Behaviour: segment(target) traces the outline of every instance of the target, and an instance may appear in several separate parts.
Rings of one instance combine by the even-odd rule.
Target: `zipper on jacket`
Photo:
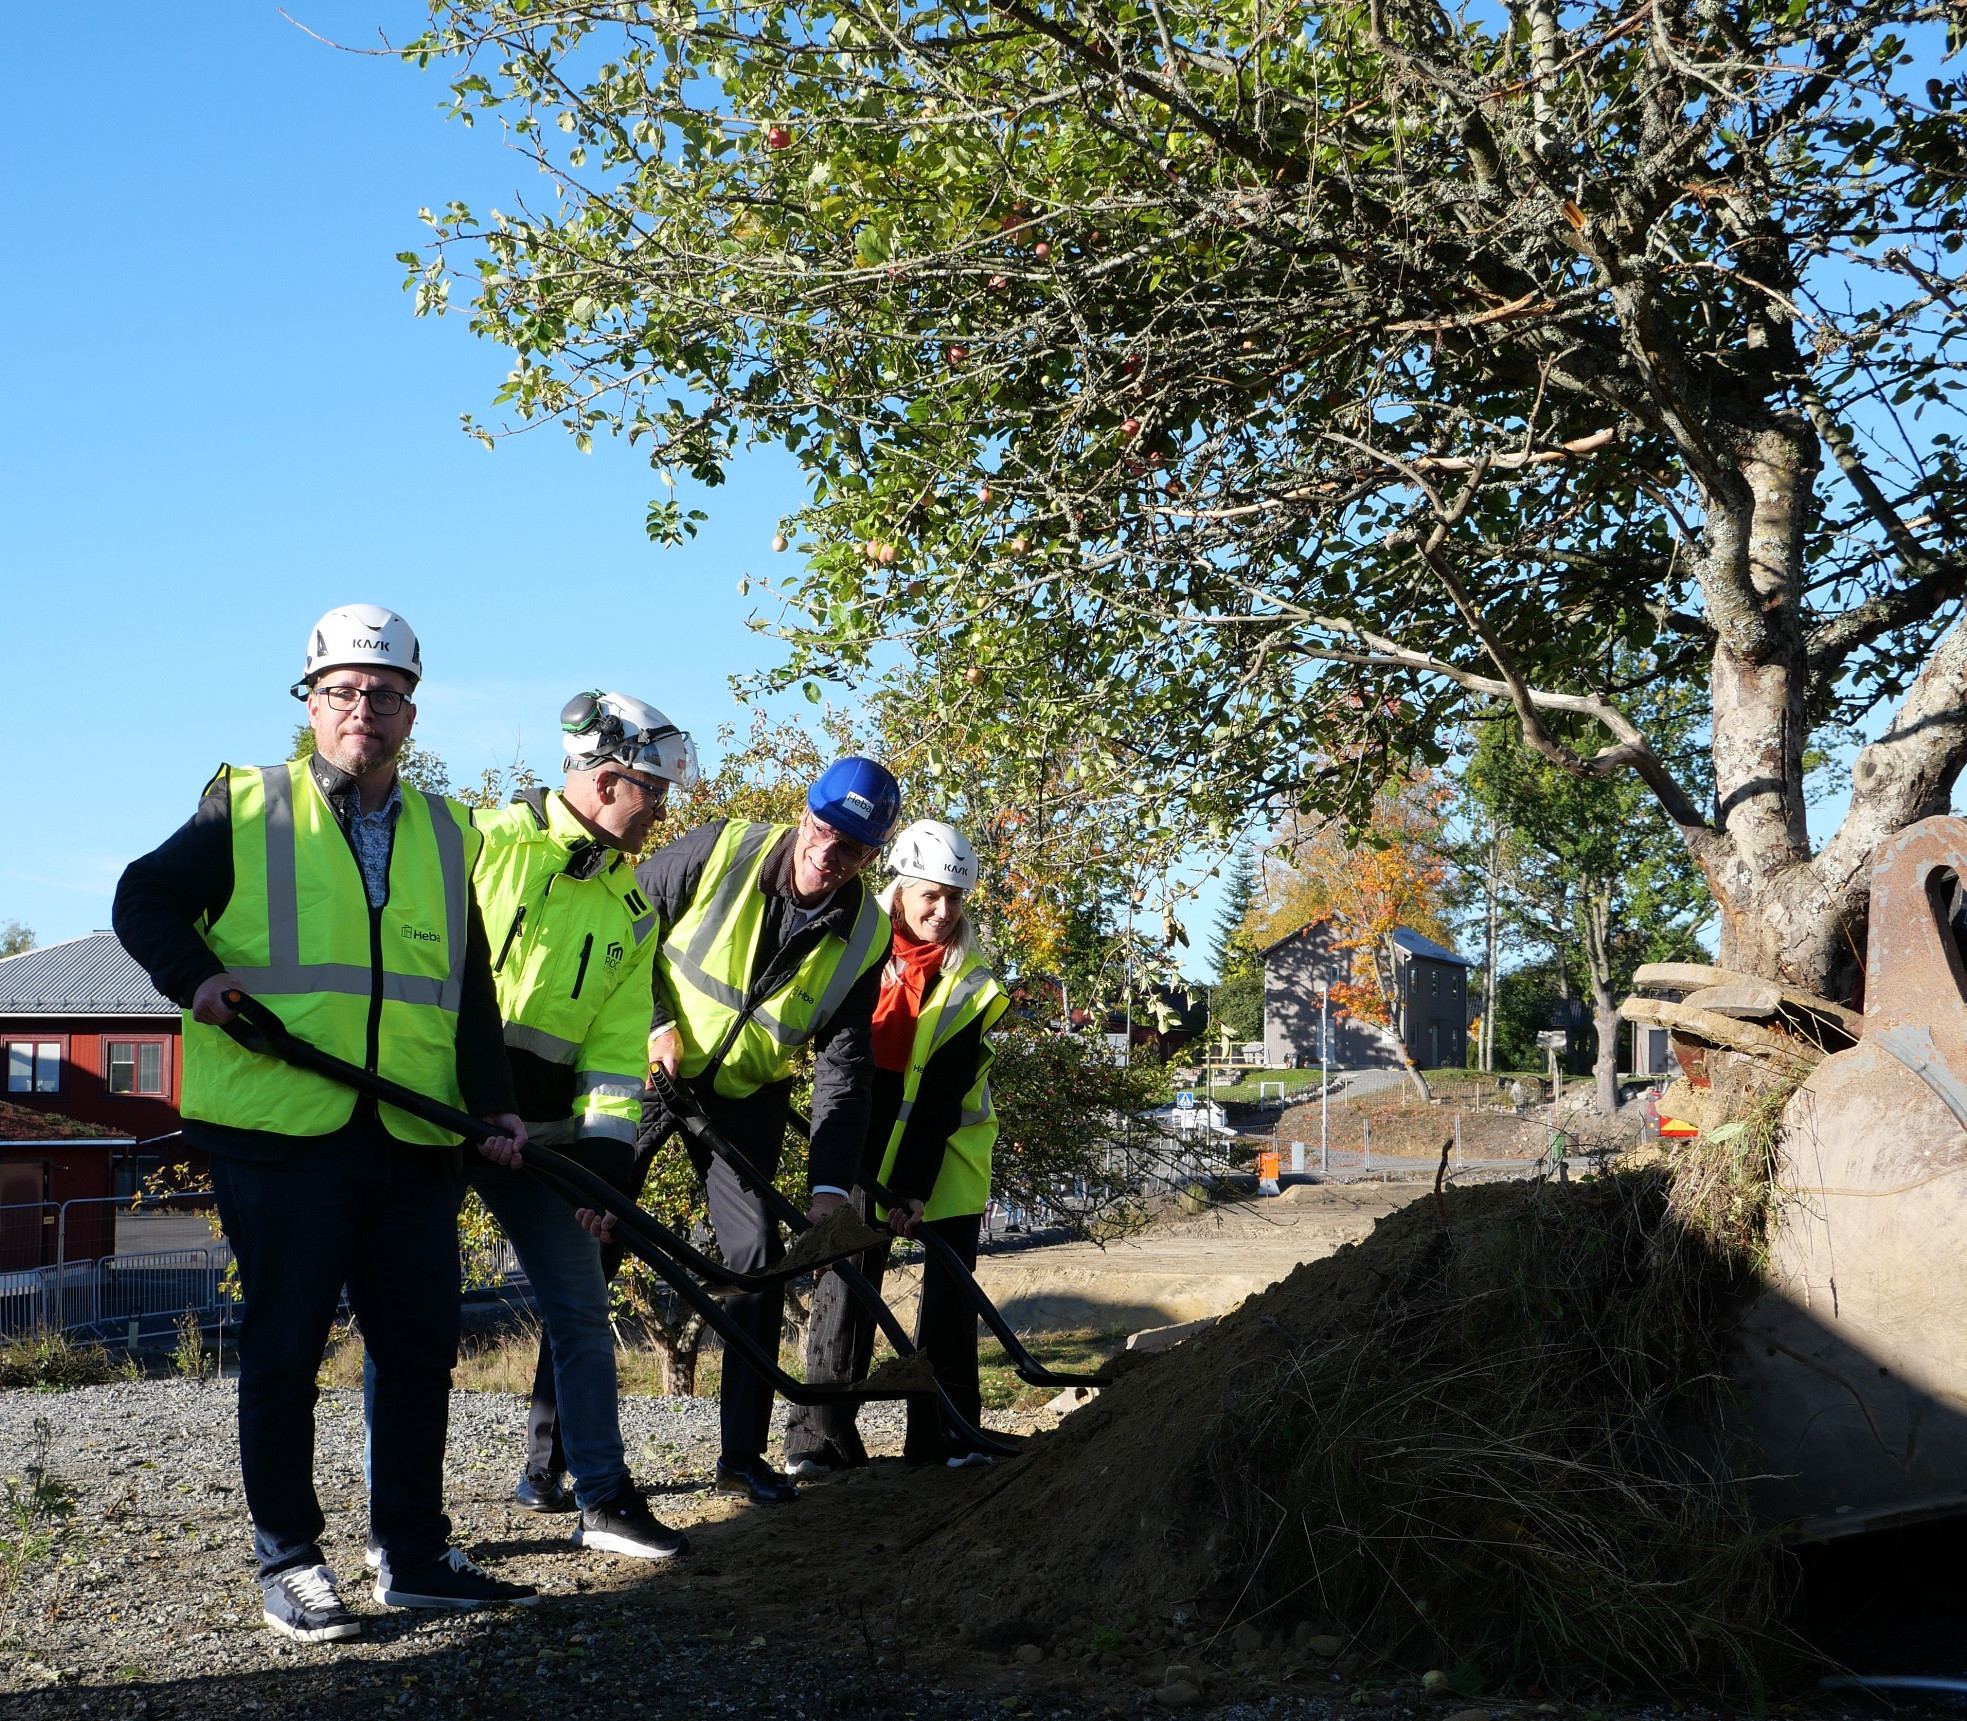
[[[500,973],[522,928],[526,913],[526,906],[522,903],[516,911],[500,950],[498,958],[493,968],[494,974]]]
[[[370,907],[370,932],[372,985],[369,1011],[366,1028],[366,1052],[365,1069],[372,1074],[379,1071],[380,1026],[384,996],[384,979],[382,933],[382,904]]]
[[[595,936],[590,932],[585,937],[580,956],[576,975],[570,996],[575,999],[579,997],[591,955]]]

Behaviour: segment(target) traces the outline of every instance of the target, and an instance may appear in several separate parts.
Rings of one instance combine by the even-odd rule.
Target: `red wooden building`
[[[53,1263],[60,1203],[132,1195],[157,1168],[188,1157],[176,1139],[182,1066],[180,1014],[108,932],[99,933],[0,959],[0,1065],[6,1074],[0,1122],[0,1234],[0,1271]],[[111,1227],[107,1206],[70,1209],[64,1257],[73,1261],[104,1252]],[[45,1202],[50,1216],[32,1227],[44,1234],[35,1248],[17,1220],[26,1204]]]

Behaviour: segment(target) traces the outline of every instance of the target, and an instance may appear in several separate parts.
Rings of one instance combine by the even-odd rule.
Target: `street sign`
[[[1176,1096],[1176,1105],[1179,1110],[1186,1111],[1192,1111],[1195,1107],[1195,1093],[1191,1090],[1180,1090]]]

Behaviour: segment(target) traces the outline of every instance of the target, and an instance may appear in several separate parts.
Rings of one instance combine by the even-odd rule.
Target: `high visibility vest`
[[[986,1037],[981,1048],[975,1078],[963,1101],[959,1126],[948,1138],[940,1170],[925,1207],[924,1217],[931,1220],[983,1212],[989,1196],[993,1149],[999,1130],[987,1075],[995,1056],[986,1036],[1009,1007],[1009,998],[981,958],[971,952],[953,976],[941,975],[924,1003],[917,1024],[900,1105],[878,1173],[884,1185],[890,1177],[930,1059],[939,1049],[981,1016]]]
[[[656,959],[679,1005],[676,1026],[684,1048],[679,1071],[687,1079],[703,1074],[743,1012],[768,901],[759,887],[765,860],[775,842],[793,826],[727,821],[706,863],[693,902],[671,928]],[[752,1009],[719,1062],[712,1086],[723,1097],[740,1098],[793,1074],[795,1055],[834,1018],[855,983],[882,957],[889,940],[889,919],[862,882],[860,904],[848,938],[827,934],[810,950],[787,982]]]
[[[304,760],[263,768],[220,768],[228,786],[234,883],[221,915],[198,929],[216,956],[300,1038],[338,1057],[453,1107],[463,1108],[456,1070],[456,1025],[463,988],[472,873],[482,845],[464,806],[404,785],[388,870],[388,901],[372,916],[358,858]],[[218,1029],[184,1013],[182,1115],[235,1128],[302,1137],[326,1135],[348,1123],[358,1096],[331,1079],[246,1050]],[[403,1141],[450,1145],[458,1137],[384,1104],[379,1111],[386,1131]]]
[[[659,917],[637,887],[631,859],[616,851],[594,875],[576,879],[565,872],[577,844],[593,840],[558,792],[472,815],[486,845],[474,881],[492,952],[505,1044],[574,1070],[579,1135],[633,1142],[639,1121],[651,1010],[649,975]]]

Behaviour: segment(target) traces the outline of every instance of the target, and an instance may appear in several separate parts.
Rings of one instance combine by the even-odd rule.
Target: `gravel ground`
[[[328,1521],[323,1550],[368,1629],[353,1644],[296,1646],[263,1628],[234,1440],[234,1383],[142,1381],[62,1392],[0,1391],[0,1474],[23,1479],[46,1427],[46,1468],[70,1489],[75,1507],[55,1548],[16,1571],[0,1596],[0,1689],[12,1714],[217,1715],[234,1711],[452,1713],[492,1697],[504,1708],[586,1708],[585,1698],[634,1713],[877,1714],[893,1700],[919,1711],[921,1686],[855,1641],[852,1650],[787,1653],[753,1632],[736,1638],[723,1598],[689,1593],[719,1579],[714,1534],[747,1509],[705,1491],[717,1447],[714,1400],[625,1397],[620,1409],[631,1462],[663,1519],[692,1527],[699,1553],[661,1569],[572,1550],[569,1517],[533,1517],[506,1504],[521,1452],[524,1403],[508,1394],[454,1393],[445,1485],[459,1541],[501,1573],[539,1585],[540,1607],[473,1616],[410,1616],[377,1608],[367,1599],[359,1392],[324,1390],[317,1414],[316,1480]],[[903,1408],[873,1403],[860,1420],[872,1453],[900,1453]],[[998,1698],[951,1692],[939,1715],[1003,1714]],[[991,1417],[992,1426],[1030,1430],[1034,1417]]]
[[[878,1403],[862,1412],[875,1467],[810,1491],[796,1508],[752,1509],[705,1491],[716,1445],[716,1405],[708,1399],[623,1398],[621,1415],[632,1461],[660,1517],[691,1527],[695,1552],[659,1566],[574,1552],[567,1518],[524,1515],[506,1503],[520,1453],[524,1405],[511,1395],[454,1393],[446,1476],[457,1539],[500,1573],[539,1585],[540,1606],[478,1615],[409,1615],[376,1609],[366,1596],[359,1394],[324,1391],[317,1419],[316,1477],[329,1520],[325,1551],[367,1627],[357,1641],[309,1648],[263,1628],[236,1459],[233,1383],[149,1381],[62,1392],[0,1390],[0,1477],[23,1478],[45,1424],[48,1469],[71,1489],[75,1507],[56,1546],[0,1578],[0,1704],[11,1721],[56,1717],[418,1716],[615,1715],[757,1721],[962,1721],[1168,1714],[1170,1693],[1187,1712],[1250,1721],[1634,1721],[1704,1712],[1497,1703],[1489,1711],[1424,1701],[1416,1688],[1357,1685],[1348,1667],[1291,1667],[1279,1650],[1204,1644],[1149,1621],[1122,1649],[1093,1657],[1061,1630],[1044,1643],[981,1647],[906,1624],[916,1603],[882,1582],[889,1560],[946,1511],[987,1507],[992,1471],[910,1471],[899,1463],[902,1408]],[[1057,1420],[1046,1414],[990,1417],[993,1426],[1031,1433]]]

